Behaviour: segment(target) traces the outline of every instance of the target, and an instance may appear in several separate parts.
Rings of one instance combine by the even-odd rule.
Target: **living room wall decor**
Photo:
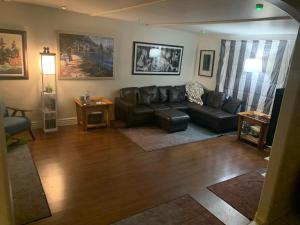
[[[114,42],[113,38],[85,35],[70,34],[60,33],[59,36],[60,62],[60,79],[113,79],[114,75],[113,68]]]
[[[183,46],[179,46],[159,44],[152,43],[138,42],[133,42],[133,61],[132,74],[135,75],[180,75],[181,71],[182,58],[183,54]]]
[[[213,50],[200,50],[200,54],[199,67],[198,74],[199,76],[212,77],[213,75],[214,60],[215,56],[215,51]]]
[[[24,31],[14,30],[0,29],[0,79],[7,79],[5,80],[14,79],[28,79],[27,65],[26,52],[26,32]]]

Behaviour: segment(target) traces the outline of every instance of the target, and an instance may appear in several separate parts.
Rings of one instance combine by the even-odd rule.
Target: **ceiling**
[[[286,18],[288,15],[283,11],[269,3],[262,0],[168,0],[77,0],[10,0],[10,1],[26,3],[56,8],[60,9],[63,5],[69,11],[77,12],[94,16],[98,16],[111,18],[151,25],[168,27],[178,29],[199,33],[205,31],[205,32],[222,33],[242,32],[246,34],[250,31],[255,33],[271,33],[269,34],[291,32],[297,33],[298,24],[292,20]],[[260,11],[256,11],[255,7],[256,3],[264,3],[264,10]],[[258,26],[260,29],[254,28]]]
[[[299,25],[295,20],[288,20],[283,20],[259,21],[245,22],[225,23],[189,25],[179,25],[167,26],[168,28],[172,28],[196,33],[205,35],[206,34],[218,34],[243,35],[276,35],[281,34],[296,35],[298,31]]]

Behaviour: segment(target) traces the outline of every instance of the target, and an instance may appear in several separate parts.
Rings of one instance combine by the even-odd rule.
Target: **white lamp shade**
[[[262,64],[263,62],[261,58],[249,58],[245,60],[244,70],[245,72],[254,73],[258,73],[262,72]]]
[[[42,73],[45,75],[54,75],[56,74],[55,59],[55,55],[50,55],[42,54],[41,57],[41,65]]]
[[[159,50],[161,49],[153,48],[151,49],[150,50],[149,57],[151,58],[155,58],[159,56],[160,56],[161,51]]]

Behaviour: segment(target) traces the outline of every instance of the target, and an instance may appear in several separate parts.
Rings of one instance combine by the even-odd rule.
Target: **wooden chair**
[[[5,132],[9,135],[14,135],[21,132],[25,131],[29,131],[30,134],[32,138],[32,140],[35,140],[35,138],[31,128],[31,121],[25,114],[26,112],[30,112],[32,110],[27,110],[5,106],[5,105],[1,98],[0,99],[0,115],[3,116],[3,121]],[[9,115],[9,110],[13,112]],[[22,115],[18,116],[18,111]]]

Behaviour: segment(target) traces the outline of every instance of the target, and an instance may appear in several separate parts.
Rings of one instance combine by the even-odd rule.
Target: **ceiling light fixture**
[[[262,11],[264,7],[264,4],[256,4],[256,11]]]
[[[63,10],[66,10],[67,9],[66,6],[61,6],[62,11]]]

